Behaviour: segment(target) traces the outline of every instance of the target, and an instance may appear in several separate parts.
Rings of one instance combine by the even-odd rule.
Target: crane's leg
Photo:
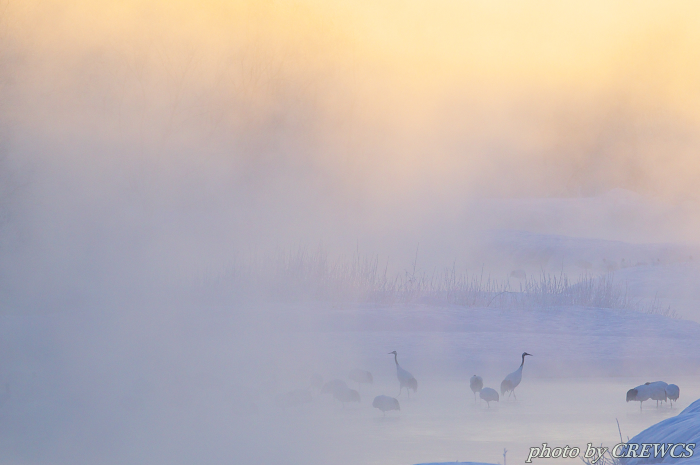
[[[512,392],[515,399],[516,401],[517,399],[517,397],[514,392],[514,388]]]

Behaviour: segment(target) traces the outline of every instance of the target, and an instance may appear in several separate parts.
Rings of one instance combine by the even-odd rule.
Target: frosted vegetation
[[[273,256],[252,258],[236,262],[217,275],[200,278],[197,286],[200,291],[237,292],[253,290],[253,295],[270,297],[274,300],[284,302],[307,302],[311,301],[371,304],[402,304],[419,303],[439,305],[451,304],[468,307],[521,308],[576,306],[635,311],[672,317],[678,316],[671,307],[662,305],[655,299],[639,299],[629,294],[626,283],[616,278],[614,271],[598,275],[584,274],[572,279],[565,272],[555,273],[543,271],[533,276],[526,276],[523,271],[505,279],[499,279],[482,270],[475,273],[458,270],[454,267],[432,272],[420,271],[415,262],[412,269],[394,273],[389,272],[389,260],[382,262],[378,256],[368,257],[358,253],[351,257],[329,258],[329,254],[323,249],[312,250],[301,248],[294,252],[281,251]]]

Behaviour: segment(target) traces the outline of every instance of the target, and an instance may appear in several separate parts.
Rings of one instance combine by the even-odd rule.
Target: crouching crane
[[[345,390],[349,388],[345,382],[345,381],[338,379],[333,380],[329,381],[324,384],[321,390],[321,394],[333,394],[337,391]]]
[[[354,369],[349,372],[348,378],[352,381],[356,382],[358,385],[358,390],[361,384],[373,384],[373,377],[371,372],[364,370],[358,369]]]
[[[483,388],[480,392],[480,397],[481,399],[486,401],[487,403],[487,407],[491,408],[490,407],[490,402],[492,401],[499,402],[499,396],[497,391],[491,388],[485,387],[487,388]]]
[[[384,395],[380,395],[375,397],[373,401],[372,406],[382,411],[385,417],[387,411],[395,410],[400,411],[400,407],[399,403],[397,399],[389,396]]]
[[[627,391],[626,398],[626,402],[635,401],[640,401],[640,410],[642,410],[642,406],[643,402],[651,398],[652,390],[649,386],[649,384],[643,384]]]
[[[355,402],[360,403],[361,399],[358,391],[348,388],[344,389],[340,388],[333,391],[334,398],[341,402],[344,409],[346,403]]]
[[[658,381],[654,382],[648,382],[644,384],[650,387],[650,400],[656,400],[658,409],[659,405],[659,401],[664,402],[667,400],[666,388],[668,384],[662,381]]]

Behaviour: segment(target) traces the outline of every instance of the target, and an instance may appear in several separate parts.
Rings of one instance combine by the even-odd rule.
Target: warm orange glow
[[[497,194],[571,195],[569,181],[547,183],[538,168],[530,181],[498,180],[502,166],[531,166],[541,162],[566,171],[560,178],[585,171],[601,137],[625,138],[600,134],[624,123],[645,134],[672,128],[665,138],[636,144],[633,157],[647,175],[633,178],[625,173],[625,156],[601,169],[617,173],[609,183],[669,197],[687,197],[699,169],[694,144],[679,140],[695,132],[700,118],[700,6],[696,2],[416,1],[210,1],[10,2],[4,15],[5,39],[25,56],[17,72],[24,100],[14,113],[19,119],[45,115],[49,127],[61,126],[66,119],[52,117],[56,111],[71,111],[71,117],[105,121],[94,130],[120,137],[141,130],[144,134],[204,131],[208,136],[269,124],[270,115],[290,106],[302,105],[309,116],[304,126],[320,148],[314,162],[340,173],[350,186],[362,177],[362,184],[391,196],[416,189],[418,184],[463,183],[478,171],[491,173],[473,180],[477,191],[484,177]],[[493,151],[508,153],[493,162]],[[632,148],[609,146],[619,154]]]

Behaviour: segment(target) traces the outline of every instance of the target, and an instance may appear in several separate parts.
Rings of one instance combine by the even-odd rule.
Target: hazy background
[[[315,358],[320,345],[281,332],[317,313],[299,307],[282,319],[274,309],[206,286],[245,263],[302,249],[325,251],[330,257],[373,256],[391,273],[452,267],[506,276],[514,269],[583,272],[611,271],[625,262],[688,264],[696,248],[700,222],[700,7],[696,2],[300,1],[0,1],[0,304],[6,318],[2,377],[26,397],[5,418],[25,425],[15,430],[3,426],[7,462],[94,462],[95,457],[111,456],[115,461],[187,461],[195,457],[155,453],[193,430],[215,433],[191,451],[209,450],[213,463],[230,457],[230,451],[213,446],[245,432],[246,448],[284,443],[312,462],[323,463],[324,450],[263,419],[253,433],[223,415],[211,426],[196,407],[213,413],[234,391],[258,400],[304,383],[314,371],[330,365]],[[151,433],[166,424],[185,425],[148,440],[124,435],[135,420],[123,411],[137,413]],[[550,237],[545,255],[518,255],[523,238],[512,230]],[[585,238],[597,252],[566,258],[573,246],[560,236]],[[624,276],[643,294],[649,279],[642,269]],[[695,286],[696,279],[679,284],[674,274],[670,279],[680,294]],[[694,293],[684,317],[699,319]],[[172,417],[170,409],[184,404],[194,412]],[[284,370],[296,373],[286,384]],[[270,456],[286,456],[283,446]]]
[[[698,225],[698,160],[700,12],[693,2],[560,4],[556,2],[215,2],[4,2],[2,12],[3,287],[55,293],[147,280],[166,281],[225,266],[234,254],[322,245],[333,253],[363,252],[389,257],[398,265],[411,262],[420,243],[426,265],[445,266],[468,255],[476,230],[510,228],[642,242],[695,241]],[[557,231],[550,218],[518,225],[509,209],[484,208],[481,199],[593,196],[617,188],[632,190],[657,206],[653,215],[646,206],[613,221],[601,214],[587,219],[585,230]]]

